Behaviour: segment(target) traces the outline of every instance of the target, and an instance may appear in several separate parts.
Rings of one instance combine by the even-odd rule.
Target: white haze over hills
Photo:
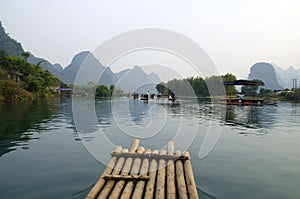
[[[38,57],[42,57],[53,63],[59,63],[64,66],[69,65],[71,56],[85,49],[92,51],[105,42],[115,36],[130,31],[145,28],[156,28],[174,31],[191,39],[201,46],[213,60],[220,74],[229,72],[241,77],[246,76],[251,65],[259,61],[273,62],[286,70],[289,66],[300,67],[300,30],[299,26],[300,16],[300,0],[253,0],[249,1],[223,0],[203,1],[199,0],[185,1],[168,0],[164,1],[158,0],[151,1],[129,0],[116,1],[110,0],[67,1],[51,0],[38,2],[37,0],[16,1],[12,0],[1,0],[0,13],[0,18],[9,33],[17,40],[22,42],[25,50],[30,52]],[[142,65],[142,62],[126,67],[131,68],[135,65]]]
[[[278,79],[279,83],[284,87],[282,88],[289,88],[289,89],[293,87],[293,79],[298,79],[296,80],[300,81],[300,69],[296,69],[293,67],[292,66],[285,70],[273,63],[271,63],[273,66],[276,72],[277,75],[278,73]]]
[[[298,70],[293,67],[289,67],[289,68],[285,70],[273,63],[265,62],[257,62],[250,68],[250,72],[248,76],[248,79],[258,79],[262,80],[265,84],[265,88],[267,89],[276,90],[280,90],[288,88],[289,89],[293,88],[293,79],[295,79],[300,80],[300,72],[299,68]]]
[[[115,85],[126,91],[130,92],[137,89],[144,90],[154,90],[155,85],[161,81],[166,82],[172,79],[182,79],[188,77],[193,77],[200,76],[206,78],[200,73],[206,69],[207,69],[207,65],[203,63],[203,66],[196,68],[185,61],[180,57],[173,54],[157,50],[143,50],[132,53],[120,58],[107,67],[101,64],[101,59],[95,57],[90,51],[84,51],[75,55],[70,64],[66,67],[64,67],[58,63],[53,65],[45,59],[36,57],[30,52],[29,62],[35,64],[39,63],[42,68],[49,71],[61,79],[68,84],[73,84],[78,70],[82,65],[88,65],[87,70],[87,75],[81,79],[82,83],[86,83],[90,82],[91,77],[95,75],[94,71],[100,70],[104,73],[100,79],[100,83],[108,86]],[[257,62],[251,67],[249,66],[244,66],[251,70],[252,68],[256,64],[257,68],[253,71],[256,75],[249,77],[260,78],[266,82],[269,87],[277,89],[292,88],[294,79],[300,80],[300,69],[295,69],[294,67],[290,67],[284,70],[276,64],[268,62]],[[20,56],[25,51],[22,46],[23,45],[8,35],[0,22],[0,50],[4,50],[11,56]],[[236,70],[228,70],[228,72],[236,75],[239,80],[241,76]],[[227,72],[219,73],[215,71],[216,72],[208,75],[223,75]],[[210,70],[214,72],[214,67]],[[242,74],[242,76],[246,76],[246,74]],[[233,64],[238,66],[238,63]],[[144,88],[139,88],[141,86]]]
[[[155,85],[161,82],[159,76],[154,73],[146,74],[140,66],[135,66],[130,69],[125,69],[115,73],[110,68],[103,65],[91,52],[87,51],[83,51],[75,55],[70,64],[61,71],[61,78],[65,83],[69,84],[82,85],[86,85],[90,82],[97,84],[105,85],[109,87],[111,85],[115,85],[115,87],[123,90],[127,92],[146,92],[148,91],[154,93],[156,92]],[[54,65],[59,68],[58,64]],[[92,81],[94,80],[98,80],[98,82]],[[99,77],[97,76],[99,73]]]

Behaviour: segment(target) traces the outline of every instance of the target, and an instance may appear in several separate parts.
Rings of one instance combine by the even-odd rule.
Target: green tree
[[[20,92],[20,87],[16,82],[9,79],[8,80],[4,80],[0,81],[0,91],[1,95],[5,98],[6,101],[11,101],[15,98],[17,97]]]
[[[228,73],[222,76],[223,83],[224,82],[234,81],[238,80],[236,78],[236,76],[232,75],[234,74]],[[227,95],[231,96],[232,95],[236,96],[234,95],[236,95],[236,90],[235,86],[231,85],[233,86],[226,86],[226,89]]]
[[[5,70],[1,68],[3,67],[0,66],[0,80],[3,80],[7,78],[7,74]]]
[[[101,86],[97,86],[96,89],[95,96],[98,97],[109,97],[110,95],[110,90],[104,85],[99,85]]]
[[[22,55],[23,58],[24,56],[24,61],[27,62],[27,60],[30,56],[30,53],[28,52],[23,52]]]
[[[43,91],[42,88],[43,90],[44,82],[45,82],[43,78],[38,76],[35,76],[31,74],[27,77],[26,81],[28,88],[27,88],[28,90],[33,92],[37,92],[39,93]]]
[[[169,90],[166,85],[165,83],[160,83],[156,85],[156,88],[159,93],[164,94],[169,94]]]
[[[53,75],[48,71],[42,70],[40,66],[31,64],[25,61],[26,60],[29,53],[24,53],[25,60],[21,58],[12,56],[10,58],[4,51],[0,52],[0,77],[2,87],[1,88],[1,92],[4,97],[9,100],[16,98],[24,98],[28,97],[32,98],[32,96],[29,92],[36,93],[38,97],[41,96],[45,96],[46,93],[49,93],[51,87],[58,86],[60,82],[57,77]],[[16,81],[14,86],[11,81]],[[4,89],[5,85],[6,85],[8,89]],[[15,89],[12,88],[15,86]]]
[[[112,96],[114,91],[115,87],[114,85],[110,85],[109,89],[110,93],[110,96]]]

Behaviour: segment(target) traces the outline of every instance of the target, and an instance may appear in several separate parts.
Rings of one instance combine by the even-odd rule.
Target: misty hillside
[[[101,63],[91,52],[87,51],[83,51],[75,55],[71,62],[61,73],[61,77],[64,82],[68,84],[74,84],[74,83],[76,77],[76,85],[82,85],[87,84],[92,81],[95,83],[97,83],[92,80],[97,80],[99,84],[105,85],[109,87],[110,85],[114,85],[118,88],[123,90],[127,92],[147,92],[147,90],[152,92],[156,92],[155,85],[161,81],[158,75],[154,73],[148,75],[143,71],[141,67],[135,66],[131,69],[126,69],[121,71],[117,73],[113,73],[109,67],[104,67]],[[82,70],[82,75],[77,77],[79,70]],[[97,78],[97,74],[99,75]]]
[[[64,82],[70,85],[73,84],[80,68],[83,68],[84,70],[82,74],[78,79],[77,84],[86,84],[93,80],[97,80],[99,84],[105,85],[109,87],[111,85],[115,85],[120,88],[128,92],[133,92],[134,89],[139,88],[142,90],[150,90],[155,92],[155,84],[160,82],[159,77],[154,73],[147,75],[141,68],[137,66],[132,69],[127,69],[120,72],[114,74],[109,67],[104,67],[101,63],[91,52],[87,51],[83,51],[75,55],[71,62],[68,66],[64,68],[58,63],[52,65],[50,62],[45,59],[36,57],[29,52],[30,56],[28,57],[27,61],[32,64],[39,65],[42,69],[47,70],[58,77]],[[25,52],[20,42],[18,42],[9,36],[5,31],[0,21],[0,51],[5,51],[8,56],[13,56],[22,57],[22,53]],[[149,87],[148,83],[155,83]],[[147,88],[142,88],[147,84]]]
[[[160,80],[158,76],[154,74],[150,74],[148,75],[143,71],[141,67],[137,66],[134,66],[133,68],[129,70],[125,70],[125,72],[123,72],[121,76],[119,72],[118,74],[119,78],[115,78],[115,82],[116,87],[120,88],[126,91],[127,92],[135,92],[144,93],[148,91],[154,93],[152,92],[156,92],[155,85],[160,82]]]
[[[272,63],[273,66],[275,70],[279,76],[283,83],[282,84],[284,88],[289,88],[290,90],[293,86],[293,79],[300,79],[300,69],[297,70],[293,67],[289,67],[288,69],[284,70],[278,66]]]
[[[74,84],[76,76],[80,68],[85,68],[84,75],[80,77],[78,77],[77,83],[80,84],[87,84],[96,78],[94,78],[90,77],[96,72],[94,71],[98,71],[103,72],[106,68],[95,58],[91,52],[87,51],[83,51],[75,55],[72,60],[70,64],[62,71],[61,76],[63,81],[68,84]],[[109,86],[108,84],[103,84]]]
[[[22,53],[24,53],[25,52],[21,44],[9,36],[9,34],[5,32],[5,30],[0,20],[0,51],[5,51],[8,56],[13,56],[22,57]],[[35,56],[30,53],[30,57],[26,60],[30,63],[33,64],[38,64],[42,69],[47,70],[58,77],[60,77],[60,72],[55,69],[52,65],[51,63],[44,59],[35,57]]]
[[[284,87],[279,84],[275,70],[271,64],[263,62],[260,62],[255,64],[250,68],[250,74],[248,75],[248,79],[250,80],[257,79],[262,80],[265,84],[265,88],[267,89],[276,90],[280,90]]]

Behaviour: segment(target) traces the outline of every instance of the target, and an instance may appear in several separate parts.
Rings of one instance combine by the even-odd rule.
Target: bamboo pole
[[[131,196],[133,191],[134,186],[134,182],[132,181],[128,181],[122,193],[121,198],[122,199],[130,199]],[[130,174],[133,175],[137,175],[139,171],[141,164],[141,158],[135,158],[133,164]],[[144,151],[145,150],[144,147],[139,147],[138,146],[137,153],[142,154]]]
[[[125,175],[127,176],[121,175],[107,175],[103,177],[103,179],[108,180],[119,180],[132,181],[136,180],[145,181],[149,180],[149,177],[144,175]]]
[[[129,152],[133,153],[137,150],[139,143],[139,139],[133,139]]]
[[[146,182],[144,181],[138,181],[135,187],[134,192],[132,198],[133,199],[138,199],[142,198],[143,193],[145,185]],[[149,168],[149,160],[148,158],[144,158],[140,171],[140,176],[146,176],[148,177],[149,180],[149,176],[147,176],[148,168]],[[151,154],[151,150],[150,149],[146,149],[144,153],[145,154]]]
[[[92,199],[96,198],[105,183],[105,179],[103,179],[104,176],[110,174],[111,174],[112,171],[114,167],[117,160],[117,157],[112,157],[106,168],[96,183],[86,197],[86,199]],[[116,146],[115,148],[115,152],[121,152],[122,148],[121,146]]]
[[[190,159],[184,161],[184,166],[186,182],[189,195],[189,198],[193,199],[197,199],[199,198],[198,195],[196,186],[193,174],[191,163]],[[185,154],[183,155],[190,157],[189,152],[186,151],[182,153]]]
[[[166,160],[164,159],[160,159],[159,161],[158,172],[157,177],[156,190],[155,198],[158,199],[164,199],[165,197],[165,186],[166,168]],[[163,155],[166,154],[166,150],[162,149],[159,153]]]
[[[119,198],[124,186],[125,182],[124,180],[121,180],[117,182],[112,191],[109,197],[110,199]],[[128,175],[130,169],[134,158],[128,157],[125,162],[124,166],[122,170],[121,175]],[[138,139],[134,139],[130,148],[130,153],[134,153],[137,149],[138,147],[139,141]]]
[[[174,160],[168,160],[167,171],[167,198],[170,199],[176,199],[175,179],[175,178]],[[169,141],[168,144],[168,154],[170,155],[174,155],[174,143],[173,141]]]
[[[105,185],[101,192],[100,193],[98,197],[98,199],[102,199],[107,198],[109,194],[114,186],[115,182],[114,180],[109,180]],[[125,161],[125,158],[121,157],[120,157],[113,171],[112,170],[112,175],[116,175],[119,174],[122,168]],[[128,152],[128,149],[123,149],[122,152]]]
[[[185,156],[181,155],[181,156],[165,154],[166,155],[156,154],[141,154],[126,152],[111,152],[111,156],[117,156],[137,158],[137,157],[142,158],[150,158],[150,159],[154,158],[159,159],[174,160],[174,161],[178,159],[184,160],[189,159]]]
[[[152,159],[150,164],[149,177],[149,181],[147,182],[145,194],[145,199],[153,199],[154,197],[154,193],[155,185],[157,170],[157,161],[156,159]],[[158,150],[153,150],[152,153],[153,155],[158,154]]]
[[[185,181],[184,174],[183,164],[181,160],[177,160],[175,164],[176,169],[176,173],[177,189],[178,195],[180,199],[188,199],[187,190]],[[177,150],[176,153],[176,155],[181,155],[181,151]]]
[[[170,155],[174,156],[174,143],[171,139],[169,142],[168,140],[168,155]]]

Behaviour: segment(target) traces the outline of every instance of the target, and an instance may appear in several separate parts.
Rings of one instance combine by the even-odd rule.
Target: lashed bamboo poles
[[[168,160],[167,171],[167,198],[170,199],[176,199],[175,179],[174,162],[174,160]],[[174,143],[173,141],[169,141],[168,144],[168,155],[174,155]]]
[[[174,145],[173,141],[168,141],[168,151],[162,149],[158,154],[157,150],[144,150],[143,146],[138,147],[140,141],[136,139],[133,141],[129,151],[120,147],[116,147],[115,151],[111,152],[112,158],[107,167],[95,185],[85,199],[104,198],[110,198],[135,199],[144,198],[148,199],[153,198],[178,198],[182,199],[193,198],[198,198],[197,188],[194,179],[189,153],[187,152],[182,153],[179,151],[174,152]]]
[[[113,171],[115,164],[117,160],[117,157],[112,157],[105,170],[89,193],[86,197],[86,199],[92,199],[96,198],[102,188],[105,183],[105,180],[102,178],[106,175],[111,174],[112,170]],[[115,151],[116,152],[121,152],[122,148],[121,146],[116,146]]]
[[[145,197],[143,198],[147,199],[151,199],[154,198],[154,193],[155,185],[157,170],[157,164],[158,164],[156,159],[154,157],[151,161],[150,165],[149,176],[149,182],[148,180],[146,188]],[[158,154],[158,150],[153,150],[152,154],[156,154],[156,155]]]
[[[109,180],[105,185],[103,189],[100,193],[98,197],[98,199],[102,199],[107,198],[109,194],[114,186],[115,182],[114,180]],[[125,158],[124,157],[120,157],[112,173],[112,175],[114,175],[119,174],[122,168],[125,161]],[[122,152],[128,152],[128,149],[123,149]]]
[[[177,160],[175,164],[176,166],[176,173],[177,189],[178,195],[180,199],[188,199],[187,191],[186,186],[184,174],[183,164],[181,160]],[[177,150],[176,153],[176,155],[180,156],[181,155],[181,151]]]
[[[145,181],[149,180],[149,177],[144,175],[143,176],[141,175],[107,175],[102,177],[104,178],[102,179],[109,180],[124,180],[128,181],[133,180]]]
[[[187,187],[189,195],[189,198],[194,199],[200,198],[198,196],[196,185],[195,182],[192,168],[190,159],[189,159],[185,161],[184,162],[185,175]],[[188,157],[190,157],[189,153],[190,152],[186,151],[182,154]]]
[[[166,155],[158,154],[142,154],[126,152],[116,152],[114,151],[110,153],[112,156],[123,157],[127,157],[138,158],[136,157],[143,158],[154,158],[159,159],[174,160],[174,161],[179,159],[182,160],[187,160],[188,158],[188,157],[181,155],[180,156],[174,155],[164,154]]]
[[[132,181],[128,181],[126,185],[121,196],[121,199],[130,199],[131,195],[133,191],[134,186],[134,182]],[[130,175],[137,175],[139,171],[141,164],[141,158],[135,158],[133,164],[132,168],[130,173],[132,174]],[[144,147],[138,147],[137,152],[137,153],[142,154],[144,151],[145,150]]]
[[[156,191],[155,198],[158,199],[164,199],[165,197],[165,183],[166,165],[166,160],[164,159],[160,159],[159,162],[159,164],[157,176]],[[166,154],[166,150],[162,149],[159,154],[164,155]]]
[[[135,187],[134,192],[132,198],[133,199],[138,199],[142,198],[143,193],[145,185],[146,182],[144,181],[138,181]],[[140,176],[147,176],[147,174],[149,166],[149,158],[144,158],[140,171]],[[144,153],[145,154],[151,154],[151,150],[150,149],[146,149]]]
[[[111,199],[119,198],[120,195],[123,189],[125,182],[124,180],[121,180],[117,182],[111,193],[109,197]],[[121,175],[128,175],[130,169],[134,158],[128,157],[125,162],[124,166],[122,170]],[[139,142],[139,140],[138,139],[134,139],[131,146],[130,151],[132,153],[133,153],[137,150]]]

